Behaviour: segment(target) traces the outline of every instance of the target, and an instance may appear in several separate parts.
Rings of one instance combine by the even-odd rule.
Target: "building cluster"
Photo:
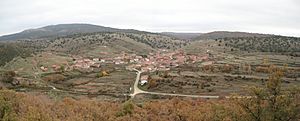
[[[88,69],[91,68],[98,68],[102,65],[100,64],[113,64],[118,65],[125,64],[136,63],[140,61],[140,60],[144,58],[135,54],[128,54],[123,52],[123,53],[119,55],[114,57],[98,58],[93,58],[93,59],[78,57],[73,57],[73,62],[72,68]]]
[[[180,50],[171,52],[164,50],[160,50],[155,53],[150,53],[147,55],[140,56],[140,55],[133,54],[129,54],[124,52],[114,57],[96,58],[86,58],[75,56],[73,58],[73,64],[69,66],[69,68],[74,69],[83,69],[98,68],[103,64],[104,64],[126,65],[127,70],[139,69],[143,72],[152,72],[157,70],[159,71],[163,71],[170,70],[170,68],[179,66],[179,65],[198,62],[201,61],[207,60],[209,56],[208,54],[200,55],[196,55],[186,54],[184,51]],[[47,69],[41,68],[45,71]]]
[[[87,69],[93,67],[100,67],[100,63],[96,62],[98,61],[94,59],[93,60],[89,59],[77,58],[78,59],[74,59],[74,64],[72,66],[73,68],[77,68],[78,70],[78,68]]]
[[[171,52],[163,51],[159,51],[156,53],[149,53],[149,55],[147,57],[139,59],[137,62],[137,63],[132,64],[127,67],[129,69],[137,68],[141,70],[143,72],[151,72],[159,70],[159,71],[163,71],[170,70],[171,67],[176,67],[183,64],[193,63],[201,61],[207,60],[209,56],[208,54],[202,55],[189,55],[180,50],[178,51]]]

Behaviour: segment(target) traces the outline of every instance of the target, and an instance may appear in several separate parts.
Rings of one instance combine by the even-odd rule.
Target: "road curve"
[[[133,70],[135,70],[137,75],[136,78],[135,82],[134,83],[133,89],[133,93],[129,95],[133,98],[136,94],[144,93],[146,92],[138,88],[138,85],[140,78],[141,71],[140,71],[136,69]]]
[[[140,94],[151,94],[156,95],[171,96],[185,97],[200,98],[215,99],[220,98],[219,96],[215,96],[203,95],[192,95],[178,94],[166,93],[154,92],[144,91],[140,89],[139,90],[138,83],[139,85],[140,76],[142,72],[136,69],[133,70],[136,71],[137,77],[136,75],[136,79],[133,86],[133,91],[130,95],[133,99],[135,95]]]

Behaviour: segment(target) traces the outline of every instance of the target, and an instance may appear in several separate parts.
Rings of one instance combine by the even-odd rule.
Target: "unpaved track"
[[[203,95],[192,95],[178,94],[166,93],[154,92],[144,91],[140,89],[139,89],[138,85],[140,78],[140,76],[142,72],[136,69],[134,69],[137,73],[135,74],[137,74],[135,82],[134,81],[133,91],[130,95],[133,99],[135,95],[140,94],[151,94],[156,95],[171,96],[185,97],[200,98],[204,98],[215,99],[220,98],[219,96],[215,96]]]

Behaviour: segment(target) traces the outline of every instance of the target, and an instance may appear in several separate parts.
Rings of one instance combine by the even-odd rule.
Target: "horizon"
[[[242,31],[226,30],[215,30],[202,32],[194,31],[150,31],[135,29],[132,30],[135,30],[148,32],[155,33],[177,33],[190,34],[188,33],[195,34],[202,34],[214,32],[242,32],[246,33],[261,34],[277,35],[281,36],[298,37],[300,37],[300,36],[295,36],[285,35],[269,33],[263,33],[247,31]],[[65,23],[61,24],[54,24],[41,26],[39,27],[29,28],[15,32],[10,33],[1,35],[0,33],[0,37],[14,34],[20,33],[24,31],[33,29],[37,29],[49,26],[63,25],[80,24],[92,25],[106,27],[111,27],[109,26],[101,25],[86,23]],[[133,28],[122,28],[116,27],[112,27],[110,28],[121,29],[131,29]]]
[[[98,0],[66,0],[62,1],[58,0],[29,0],[25,1],[19,0],[2,0],[0,5],[1,9],[0,14],[0,36],[16,33],[28,29],[37,28],[49,25],[57,24],[78,23],[88,23],[96,25],[102,25],[115,28],[128,29],[134,29],[143,31],[156,32],[204,33],[214,31],[235,31],[257,33],[265,33],[279,35],[300,37],[300,26],[298,23],[300,19],[298,15],[300,11],[300,2],[297,0],[279,0],[275,1],[269,0],[246,0],[242,1],[226,0],[189,0],[185,1],[175,0],[166,0],[162,1],[156,0],[147,0],[143,1],[135,0],[126,0],[122,1],[114,0],[106,1]]]

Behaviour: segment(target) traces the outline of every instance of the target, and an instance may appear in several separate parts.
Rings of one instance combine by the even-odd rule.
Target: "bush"
[[[133,114],[134,109],[134,105],[132,101],[130,100],[128,101],[127,101],[123,104],[122,109],[121,111],[117,112],[117,115],[118,117],[122,116],[129,115]]]
[[[67,78],[63,75],[61,74],[51,74],[53,75],[48,75],[42,78],[44,81],[53,82],[63,81],[63,80]]]
[[[109,76],[108,72],[104,71],[100,71],[102,72],[97,73],[96,77],[98,78],[106,76]]]
[[[10,83],[14,80],[13,79],[16,75],[17,74],[13,71],[7,71],[3,73],[2,76],[2,80],[1,81],[6,83]]]
[[[5,90],[1,90],[0,93],[0,120],[3,121],[14,121],[16,120],[15,115],[16,117],[16,113],[14,109],[14,106],[16,106],[17,98],[14,92],[12,91]]]
[[[299,93],[300,91],[297,89],[282,90],[281,85],[282,78],[283,74],[283,69],[279,69],[274,67],[275,66],[271,66],[269,69],[270,75],[266,87],[262,88],[256,87],[251,88],[251,92],[252,94],[251,98],[247,98],[239,99],[236,101],[239,106],[247,113],[250,118],[250,120],[261,121],[279,121],[298,120],[300,116],[299,112],[300,110],[300,103],[299,101],[300,97]]]

